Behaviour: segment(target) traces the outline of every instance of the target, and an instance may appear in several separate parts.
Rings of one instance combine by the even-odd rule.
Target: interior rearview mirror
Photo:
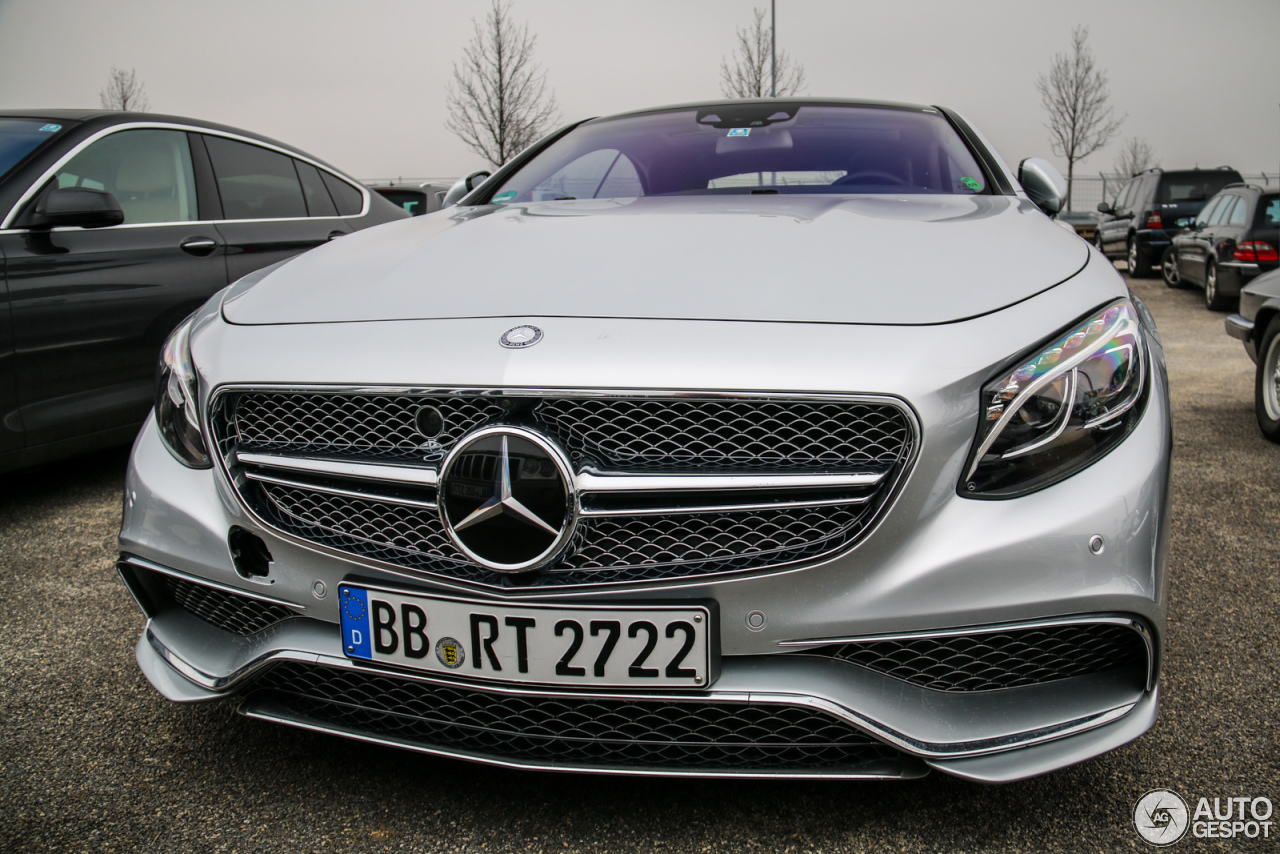
[[[1018,166],[1018,180],[1029,197],[1041,211],[1050,216],[1062,210],[1066,194],[1066,181],[1056,167],[1043,158],[1026,158]]]

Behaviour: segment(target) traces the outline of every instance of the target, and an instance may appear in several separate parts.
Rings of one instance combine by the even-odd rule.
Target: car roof
[[[664,112],[695,109],[720,108],[727,108],[758,105],[843,106],[918,111],[937,111],[936,106],[879,100],[820,97],[792,96],[790,97],[746,99],[724,99],[705,101],[680,103],[623,112],[600,117],[591,120],[612,119]]]
[[[72,110],[64,109],[31,109],[27,110],[0,110],[0,118],[23,118],[75,123],[84,131],[91,132],[120,124],[143,123],[177,124],[215,131],[219,131],[269,144],[301,155],[323,164],[336,173],[346,175],[343,171],[297,147],[254,132],[201,119],[159,113],[89,109]]]

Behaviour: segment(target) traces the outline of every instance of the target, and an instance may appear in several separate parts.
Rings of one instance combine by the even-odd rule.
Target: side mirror
[[[1096,209],[1100,212],[1107,214],[1114,214],[1114,208],[1110,202],[1104,201],[1099,202]]]
[[[1062,175],[1051,163],[1041,158],[1027,158],[1019,164],[1018,179],[1024,190],[1037,207],[1047,215],[1051,216],[1061,210],[1066,196],[1066,182]]]
[[[481,184],[491,173],[482,170],[471,173],[455,182],[444,196],[440,207],[447,207],[455,205],[465,196]]]
[[[32,214],[27,217],[26,225],[33,227],[79,226],[86,228],[95,228],[122,224],[125,218],[119,202],[113,194],[107,191],[81,188],[62,188],[46,192],[39,200]]]

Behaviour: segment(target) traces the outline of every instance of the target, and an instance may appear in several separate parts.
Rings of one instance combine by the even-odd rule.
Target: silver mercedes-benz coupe
[[[128,476],[119,571],[146,616],[136,660],[156,689],[178,703],[230,699],[246,716],[418,751],[518,768],[661,775],[913,778],[934,769],[977,781],[1011,781],[1076,763],[1133,740],[1154,724],[1164,626],[1170,419],[1161,345],[1150,316],[1106,258],[1045,215],[1061,206],[1059,176],[1046,161],[1025,160],[1015,174],[959,115],[940,107],[814,99],[687,104],[585,121],[553,134],[483,180],[469,175],[447,210],[366,230],[248,276],[213,298],[175,331],[162,353],[155,410],[136,442]]]

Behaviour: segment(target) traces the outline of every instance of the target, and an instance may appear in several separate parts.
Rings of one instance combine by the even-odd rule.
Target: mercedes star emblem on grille
[[[540,328],[530,325],[521,325],[508,330],[500,337],[500,344],[504,347],[512,349],[518,349],[532,346],[542,339],[543,333]]]
[[[490,427],[477,431],[457,445],[441,467],[438,502],[441,519],[450,538],[465,555],[496,572],[515,573],[539,568],[554,558],[571,537],[576,519],[576,503],[571,472],[565,455],[546,438],[534,431],[518,427]]]

